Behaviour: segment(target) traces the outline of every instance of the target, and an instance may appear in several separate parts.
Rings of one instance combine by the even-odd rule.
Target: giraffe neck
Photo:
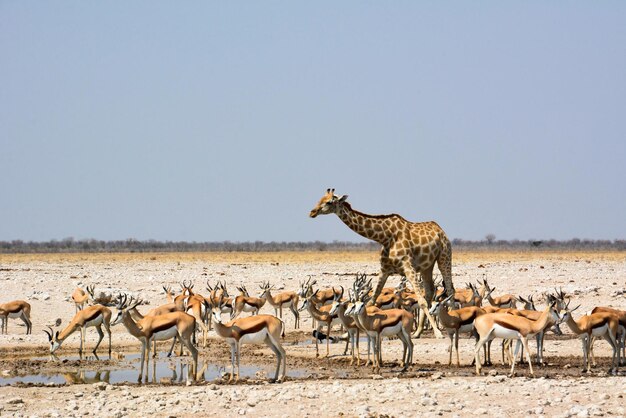
[[[338,217],[351,229],[358,234],[364,237],[385,245],[392,239],[395,228],[395,215],[385,216],[374,216],[365,214],[352,209],[348,203],[344,202],[337,210]]]

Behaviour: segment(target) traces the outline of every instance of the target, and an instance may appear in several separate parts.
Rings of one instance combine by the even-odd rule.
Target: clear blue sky
[[[584,2],[368,2],[153,2],[43,2],[1,1],[0,12],[0,240],[81,238],[222,241],[362,240],[333,215],[310,220],[307,214],[329,186],[348,196],[353,207],[369,214],[398,213],[413,221],[437,220],[451,238],[481,239],[490,232],[500,239],[624,239],[626,233],[626,1]]]

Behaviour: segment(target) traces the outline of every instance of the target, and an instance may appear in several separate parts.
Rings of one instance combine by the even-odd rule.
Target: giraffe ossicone
[[[310,218],[334,213],[352,230],[363,237],[373,240],[382,245],[380,258],[381,268],[377,285],[372,299],[376,300],[389,276],[395,274],[407,277],[414,287],[421,308],[418,329],[415,336],[421,335],[425,318],[428,318],[437,338],[444,338],[428,310],[434,292],[432,272],[436,263],[442,275],[447,295],[454,295],[451,270],[452,250],[450,241],[441,227],[435,221],[423,222],[411,222],[396,214],[382,215],[370,215],[354,210],[347,201],[347,195],[337,196],[334,189],[329,188],[309,214]]]

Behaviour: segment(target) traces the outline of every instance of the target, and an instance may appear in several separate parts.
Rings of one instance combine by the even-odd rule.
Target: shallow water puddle
[[[111,384],[122,383],[138,383],[140,353],[124,354],[122,359],[118,361],[112,360],[115,364],[108,364],[98,367],[97,360],[93,357],[86,357],[87,363],[84,368],[67,366],[67,371],[53,372],[48,373],[44,372],[17,376],[0,376],[0,386],[19,384],[36,385],[89,384],[100,382],[106,382]],[[147,382],[144,374],[144,383],[171,384],[186,382],[191,360],[189,356],[168,358],[164,354],[149,362]],[[198,366],[200,374],[199,380],[210,381],[222,378],[224,374],[230,372],[230,364],[220,364],[205,362],[200,358]],[[275,365],[258,366],[250,365],[241,365],[240,372],[240,378],[266,379],[268,376],[273,377]],[[77,356],[70,356],[51,361],[48,357],[36,357],[29,360],[49,361],[58,363],[52,363],[51,368],[55,367],[64,368],[64,361],[75,361],[81,359]],[[287,377],[302,377],[308,374],[305,370],[287,368]],[[102,356],[101,360],[106,360],[109,356]]]

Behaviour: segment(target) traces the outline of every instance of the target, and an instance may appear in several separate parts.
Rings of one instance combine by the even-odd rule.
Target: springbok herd
[[[50,353],[54,354],[66,339],[80,330],[79,354],[83,353],[86,328],[95,327],[100,338],[93,349],[94,354],[107,333],[109,356],[111,352],[111,326],[122,324],[130,334],[141,342],[140,382],[146,366],[146,379],[152,344],[154,357],[157,353],[156,341],[172,340],[169,357],[178,341],[180,345],[179,356],[186,348],[192,360],[191,378],[196,379],[198,356],[196,333],[202,340],[202,346],[207,347],[207,332],[212,329],[231,346],[231,364],[230,381],[239,379],[240,348],[241,344],[266,344],[277,356],[277,367],[272,381],[284,381],[286,374],[286,353],[281,343],[286,333],[282,310],[289,310],[294,317],[295,328],[300,328],[300,312],[307,310],[313,321],[316,353],[319,357],[319,341],[325,339],[327,357],[332,333],[338,333],[346,342],[344,356],[350,349],[351,365],[361,366],[359,339],[361,332],[367,339],[367,364],[377,373],[382,365],[381,337],[397,337],[403,345],[402,369],[406,370],[413,362],[414,338],[419,337],[422,331],[417,329],[417,318],[426,314],[420,311],[417,295],[407,287],[407,280],[402,280],[398,286],[384,288],[376,300],[372,300],[373,288],[366,276],[357,274],[351,287],[346,290],[342,286],[323,289],[316,288],[317,282],[311,279],[301,282],[298,289],[277,293],[268,282],[262,284],[257,297],[251,296],[244,285],[237,287],[238,296],[230,297],[225,281],[206,285],[207,297],[195,292],[193,283],[182,282],[180,295],[173,292],[171,287],[163,286],[167,303],[142,314],[138,308],[143,302],[126,294],[96,293],[93,287],[75,289],[70,298],[76,306],[76,313],[67,326],[56,331],[51,327],[45,330],[50,344]],[[574,320],[573,314],[577,307],[570,308],[571,299],[561,290],[541,295],[547,306],[536,309],[534,298],[508,294],[495,296],[485,277],[476,285],[470,283],[447,298],[442,287],[437,289],[428,313],[436,317],[439,328],[446,331],[450,339],[448,367],[452,364],[453,348],[456,353],[456,366],[460,366],[458,344],[460,333],[473,335],[476,340],[474,364],[478,375],[484,365],[491,365],[491,342],[496,338],[502,339],[502,362],[511,365],[510,376],[514,375],[516,361],[520,355],[526,358],[531,376],[533,371],[528,339],[534,336],[537,342],[536,365],[543,366],[544,337],[546,332],[561,333],[559,326],[564,323],[582,342],[583,372],[589,372],[595,361],[593,354],[594,339],[604,338],[612,349],[611,374],[617,374],[619,365],[625,365],[626,311],[600,306]],[[19,318],[25,323],[27,335],[32,332],[31,305],[22,299],[0,304],[0,318],[4,335],[8,332],[8,318]],[[267,302],[274,308],[274,316],[258,313]]]

